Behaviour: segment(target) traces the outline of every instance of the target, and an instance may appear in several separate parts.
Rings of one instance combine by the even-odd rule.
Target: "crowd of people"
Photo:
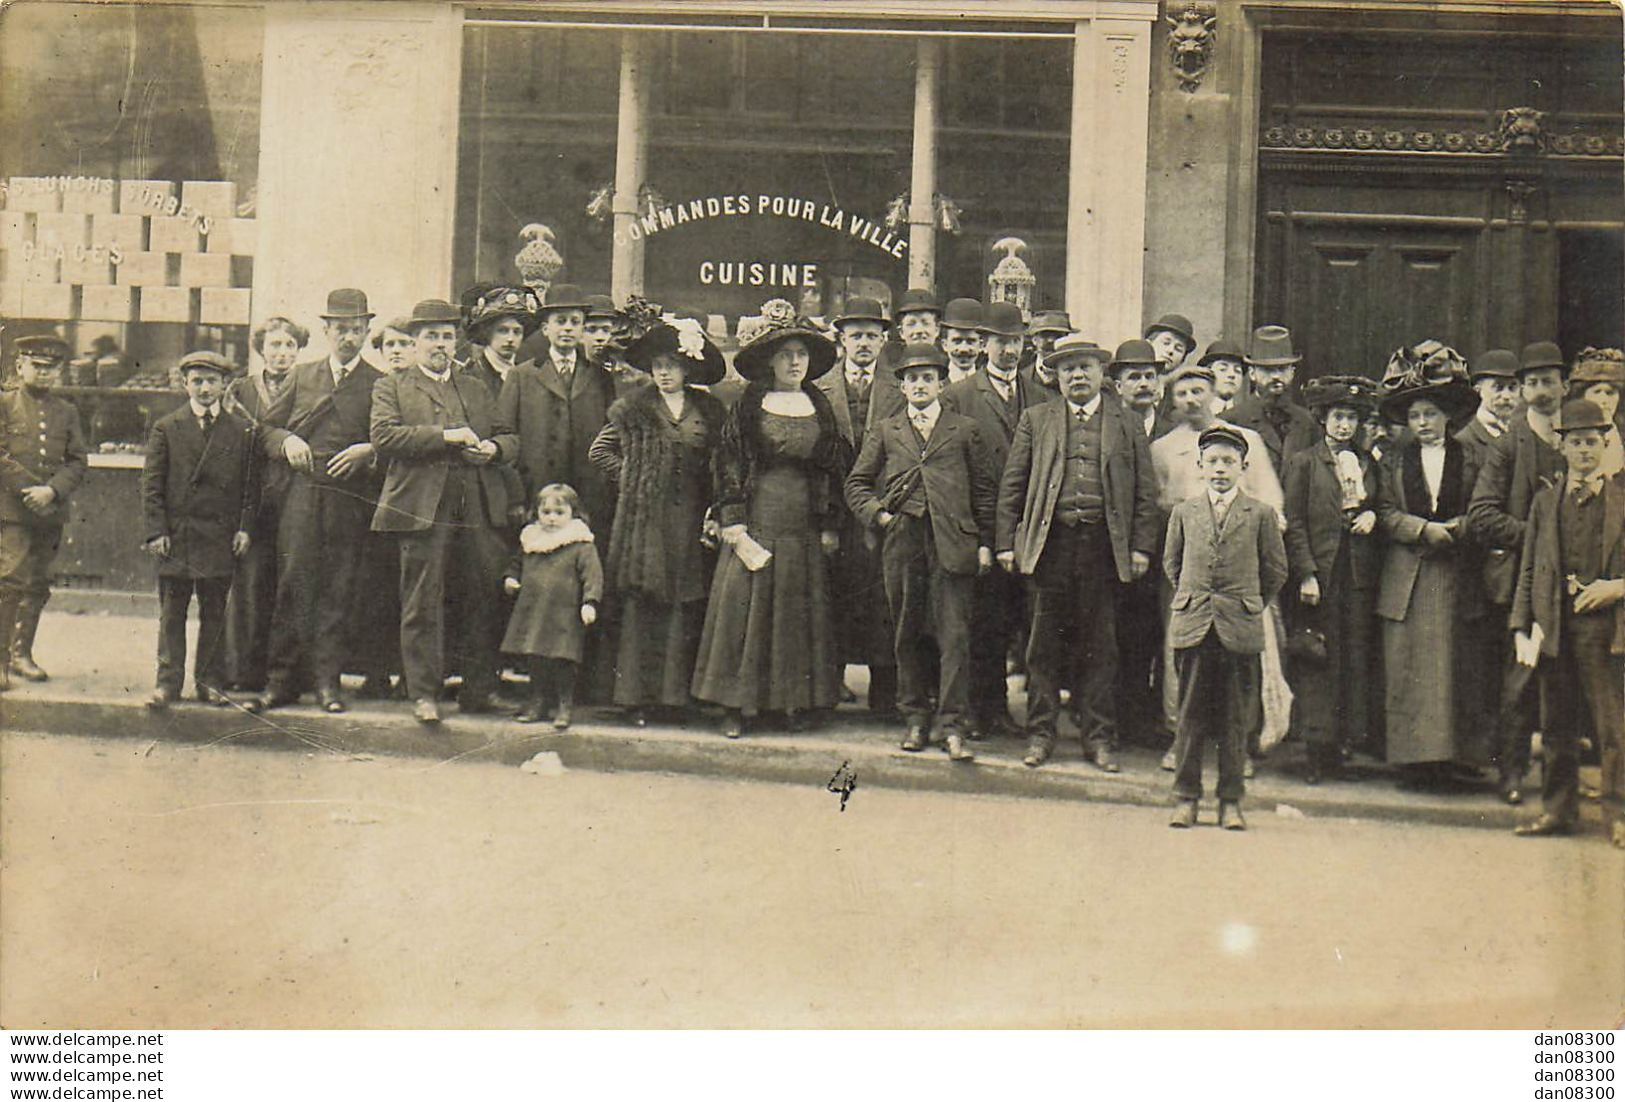
[[[1503,800],[1522,802],[1537,731],[1543,753],[1542,812],[1517,828],[1536,837],[1575,830],[1587,747],[1600,758],[1606,829],[1625,847],[1620,743],[1625,721],[1625,485],[1620,440],[1625,361],[1619,350],[1586,348],[1570,360],[1550,341],[1465,359],[1438,340],[1398,349],[1386,365],[1303,365],[1284,326],[1199,347],[1189,319],[1170,313],[1111,349],[1075,332],[1065,313],[907,290],[892,309],[855,296],[830,320],[804,318],[782,299],[741,320],[731,368],[700,316],[581,291],[485,283],[377,326],[363,291],[333,290],[322,318],[329,355],[302,361],[309,330],[276,316],[254,329],[251,370],[204,350],[180,360],[187,401],[150,427],[142,481],[146,549],[156,560],[161,617],[155,710],[182,699],[188,606],[198,600],[195,699],[265,712],[311,697],[327,713],[345,712],[348,694],[406,698],[420,723],[437,724],[451,683],[461,711],[569,726],[575,706],[613,707],[635,724],[715,717],[723,735],[803,727],[855,698],[845,671],[867,667],[865,707],[913,753],[938,744],[956,764],[1001,739],[1019,738],[1025,765],[1042,768],[1069,725],[1094,767],[1116,773],[1125,741],[1166,749],[1179,828],[1197,824],[1204,746],[1217,745],[1219,825],[1241,830],[1245,778],[1288,735],[1302,745],[1301,778],[1316,785],[1366,754],[1395,765],[1403,786],[1451,790],[1495,770]],[[0,608],[5,678],[45,679],[32,645],[69,499],[86,464],[77,414],[49,389],[68,348],[49,335],[16,341],[17,385],[0,396]],[[1026,677],[1026,712],[1011,712],[1012,676]]]

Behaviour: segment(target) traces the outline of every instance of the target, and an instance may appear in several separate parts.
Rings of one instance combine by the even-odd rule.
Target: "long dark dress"
[[[844,448],[836,432],[827,398],[812,394],[816,414],[799,418],[762,411],[760,391],[753,385],[733,411],[718,471],[722,523],[744,522],[751,537],[772,553],[772,560],[760,571],[750,572],[736,553],[727,548],[719,557],[708,604],[692,689],[694,696],[750,714],[833,707],[838,697],[840,670],[829,591],[828,563],[821,549],[820,533],[837,525]]]
[[[699,390],[687,389],[681,417],[675,418],[654,387],[644,387],[615,402],[588,454],[593,463],[617,484],[620,504],[609,543],[607,574],[617,622],[613,701],[625,707],[660,706],[680,707],[691,703],[690,689],[715,555],[702,544],[702,526],[711,495],[711,459],[724,415],[719,402]]]

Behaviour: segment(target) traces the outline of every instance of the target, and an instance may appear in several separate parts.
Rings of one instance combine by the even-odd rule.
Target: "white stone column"
[[[639,211],[639,194],[646,179],[649,118],[648,40],[645,34],[629,30],[622,33],[615,182],[612,203],[613,227],[611,294],[617,304],[624,304],[630,294],[642,294],[644,286],[645,241],[641,233],[633,236]]]
[[[1077,23],[1075,35],[1068,213],[1066,302],[1071,319],[1081,333],[1107,347],[1140,334],[1143,282],[1151,34],[1155,5],[1122,4],[1123,13]]]
[[[937,130],[941,44],[937,38],[921,37],[917,47],[910,199],[909,206],[908,286],[936,290],[936,252]]]
[[[393,0],[389,3],[281,0],[264,5],[265,33],[253,304],[256,321],[277,313],[315,324],[331,288],[351,286],[363,289],[380,318],[403,313],[422,297],[455,297],[451,284],[456,197],[462,10],[450,4]]]

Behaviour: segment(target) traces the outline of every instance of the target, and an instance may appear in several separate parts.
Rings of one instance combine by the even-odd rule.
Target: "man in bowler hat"
[[[977,368],[983,351],[984,333],[984,306],[979,300],[963,297],[950,300],[944,308],[941,321],[941,345],[949,360],[948,383],[952,385],[972,376]]]
[[[1196,346],[1194,327],[1186,316],[1174,313],[1163,315],[1146,327],[1142,338],[1150,343],[1161,366],[1164,375],[1182,365]]]
[[[1511,428],[1522,406],[1518,373],[1519,362],[1516,354],[1506,349],[1491,349],[1479,356],[1471,365],[1470,380],[1481,401],[1473,416],[1456,434],[1455,439],[1475,454],[1481,470],[1490,446]]]
[[[1504,623],[1516,589],[1527,518],[1537,492],[1563,482],[1567,467],[1556,426],[1564,395],[1568,368],[1557,345],[1546,340],[1528,343],[1520,354],[1517,375],[1525,411],[1486,450],[1469,505],[1469,525],[1475,539],[1487,548],[1483,570],[1490,605],[1488,623]],[[1498,632],[1502,657],[1496,740],[1501,797],[1510,805],[1522,802],[1523,779],[1529,766],[1532,734],[1538,725],[1538,695],[1530,667],[1517,661],[1506,632]]]
[[[1097,767],[1117,772],[1117,589],[1146,575],[1159,543],[1154,480],[1148,440],[1114,395],[1104,391],[1105,352],[1085,341],[1063,338],[1052,353],[1064,400],[1033,405],[1022,412],[1001,478],[996,519],[996,558],[1005,572],[1028,579],[1032,606],[1027,661],[1029,680],[1029,742],[1024,764],[1037,768],[1051,756],[1056,737],[1060,686],[1070,685],[1083,739]]]
[[[464,681],[459,707],[466,713],[492,712],[500,625],[496,621],[497,600],[507,556],[501,529],[508,514],[507,487],[495,465],[499,455],[492,398],[485,385],[454,370],[453,359],[461,313],[442,300],[424,300],[415,306],[408,326],[415,340],[416,365],[385,376],[374,385],[370,440],[388,467],[372,526],[373,531],[394,533],[399,541],[402,618],[400,632],[403,668],[416,719],[429,724],[440,722],[437,699],[444,682],[448,609],[457,609],[452,628],[460,638]]]
[[[250,529],[258,507],[260,433],[252,422],[224,407],[221,400],[234,369],[230,361],[211,351],[196,351],[185,355],[178,366],[189,398],[185,404],[156,422],[148,436],[141,485],[145,531],[143,549],[157,559],[160,621],[156,686],[146,705],[159,711],[180,698],[183,687],[188,608],[195,593],[199,610],[199,628],[193,674],[198,701],[220,705],[231,704],[225,693],[225,607],[237,560],[250,549]]]
[[[1520,836],[1568,834],[1579,818],[1580,741],[1588,729],[1598,741],[1605,827],[1614,846],[1625,848],[1625,765],[1620,744],[1625,737],[1625,478],[1602,474],[1602,457],[1615,426],[1595,403],[1577,398],[1564,404],[1557,427],[1568,470],[1563,480],[1536,493],[1527,518],[1519,581],[1510,616],[1516,663],[1536,671],[1544,697],[1542,815],[1517,827]]]
[[[350,653],[351,629],[368,611],[360,598],[369,529],[381,481],[370,431],[373,392],[383,374],[360,357],[360,343],[372,316],[365,294],[353,288],[333,291],[323,318],[334,348],[328,358],[295,366],[261,419],[266,459],[289,468],[277,533],[279,563],[265,694],[260,707],[267,709],[294,703],[307,680],[314,689],[319,706],[332,714],[345,711],[340,678]]]
[[[87,461],[79,414],[71,404],[50,393],[69,351],[65,343],[53,335],[34,335],[15,340],[16,368],[20,386],[0,392],[0,690],[8,689],[12,673],[28,681],[46,681],[47,673],[34,659],[33,647],[39,621],[50,594],[51,570],[69,511],[69,497],[84,479]]]

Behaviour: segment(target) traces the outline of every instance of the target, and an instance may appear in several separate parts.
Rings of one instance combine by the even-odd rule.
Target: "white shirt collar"
[[[1142,414],[1142,421],[1145,431],[1149,435],[1154,427],[1157,415],[1157,408],[1153,405]]]
[[[549,345],[549,355],[555,367],[559,369],[573,371],[578,362],[579,349],[573,349],[566,353],[562,353],[555,347]]]
[[[923,421],[933,427],[939,418],[941,411],[940,400],[934,400],[925,407],[917,409],[911,406],[907,407],[908,418],[916,423]]]
[[[1583,478],[1571,470],[1567,477],[1567,489],[1571,491],[1583,486],[1588,488],[1594,493],[1600,491],[1607,477],[1606,473],[1600,468]]]
[[[1101,404],[1101,394],[1097,393],[1089,402],[1080,407],[1075,404],[1070,398],[1066,399],[1067,408],[1071,414],[1076,415],[1080,412],[1086,418],[1093,417]]]
[[[868,366],[859,365],[849,359],[846,364],[846,379],[851,382],[873,379],[876,364],[871,362]]]
[[[1216,509],[1222,507],[1228,509],[1239,493],[1239,486],[1233,486],[1228,492],[1220,493],[1208,486],[1207,493],[1210,504]]]
[[[438,383],[445,383],[450,379],[452,372],[449,367],[444,373],[436,373],[432,371],[425,365],[419,363],[418,368],[423,374],[427,378]]]
[[[219,415],[221,411],[221,405],[218,401],[214,405],[205,407],[201,405],[194,399],[189,399],[189,403],[192,411],[197,418],[201,419],[207,414],[215,416]]]
[[[358,352],[357,356],[347,363],[342,364],[337,361],[335,356],[330,354],[329,361],[330,372],[336,377],[341,373],[347,374],[359,365],[361,357]]]
[[[1492,438],[1501,436],[1506,430],[1507,426],[1485,406],[1480,405],[1476,413],[1477,420],[1481,423]]]

